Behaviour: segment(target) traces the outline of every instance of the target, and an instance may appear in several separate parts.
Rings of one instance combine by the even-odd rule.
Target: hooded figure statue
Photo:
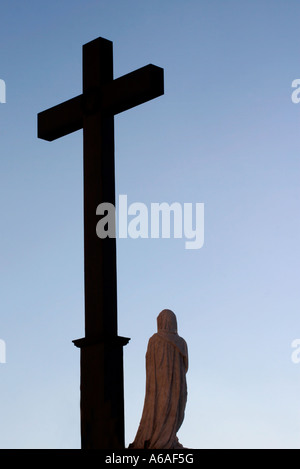
[[[146,388],[143,412],[137,433],[134,442],[130,444],[128,448],[163,449],[172,449],[183,448],[176,435],[183,421],[187,398],[186,373],[188,369],[188,353],[186,341],[177,334],[177,322],[175,314],[166,308],[157,316],[157,332],[149,340],[146,355]]]

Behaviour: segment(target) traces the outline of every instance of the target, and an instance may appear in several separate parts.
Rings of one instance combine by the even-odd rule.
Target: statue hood
[[[172,311],[168,309],[163,309],[160,313],[157,318],[157,333],[160,337],[174,345],[187,360],[187,346],[185,340],[178,335],[177,330],[177,320],[176,316]]]

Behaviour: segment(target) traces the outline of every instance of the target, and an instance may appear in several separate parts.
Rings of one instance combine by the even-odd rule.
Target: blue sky
[[[186,417],[178,435],[183,445],[193,448],[300,448],[300,365],[291,361],[293,339],[300,338],[299,315],[299,294],[300,106],[291,101],[293,79],[300,78],[300,4],[295,0],[245,0],[131,1],[115,0],[13,1],[1,1],[0,78],[6,82],[6,104],[0,104],[0,241],[0,339],[6,342],[6,363],[0,364],[0,448],[80,448],[79,381],[79,352],[71,341],[84,335],[82,180],[82,131],[50,143],[37,139],[37,113],[81,93],[81,45],[100,36],[114,42],[114,70],[115,78],[150,63],[165,68],[165,92],[164,96],[115,117],[116,194],[126,194],[129,202],[205,203],[205,243],[200,250],[185,250],[183,239],[117,239],[118,271],[118,334],[132,338],[124,351],[126,445],[133,441],[142,411],[145,381],[145,353],[149,337],[156,331],[156,316],[166,307],[177,314],[179,332],[188,343],[190,360]]]

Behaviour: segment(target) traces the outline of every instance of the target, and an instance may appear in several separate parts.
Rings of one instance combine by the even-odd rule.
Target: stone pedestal
[[[80,362],[81,372],[80,382],[81,398],[80,406],[81,410],[81,441],[82,449],[124,449],[125,444],[124,439],[124,422],[123,357],[123,346],[127,344],[130,339],[117,336],[116,337],[96,338],[88,338],[78,339],[73,341],[74,345],[80,348],[81,354]]]

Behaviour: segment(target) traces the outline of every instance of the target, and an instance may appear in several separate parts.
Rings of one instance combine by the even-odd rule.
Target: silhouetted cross
[[[149,65],[114,80],[113,75],[113,49],[112,42],[102,38],[97,38],[83,46],[83,94],[38,114],[38,138],[51,141],[83,128],[84,192],[84,267],[85,289],[85,337],[72,342],[81,349],[81,440],[82,448],[124,448],[124,403],[123,380],[123,345],[127,344],[129,339],[117,336],[117,286],[116,263],[116,238],[99,238],[96,233],[96,207],[103,202],[115,203],[114,134],[114,115],[164,94],[163,69],[153,65]]]

